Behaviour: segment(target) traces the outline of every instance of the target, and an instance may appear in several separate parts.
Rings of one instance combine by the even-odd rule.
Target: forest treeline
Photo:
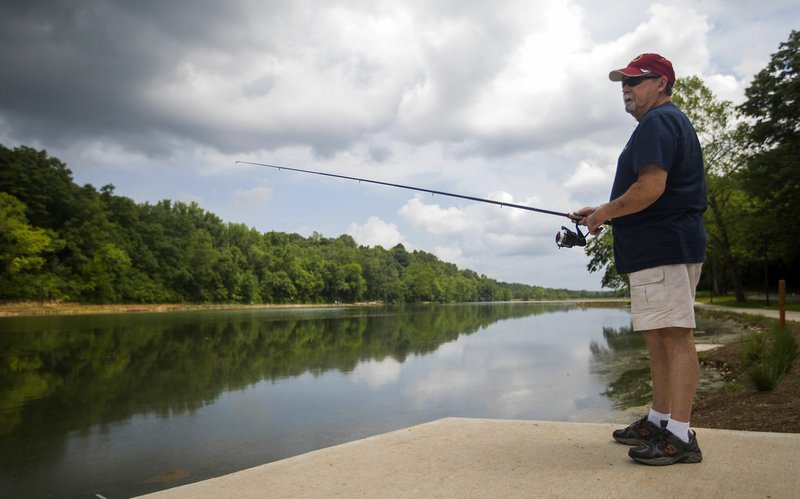
[[[500,301],[515,299],[551,299],[596,296],[603,293],[545,288],[516,283],[505,283],[443,261],[425,251],[407,251],[401,244],[390,248],[358,246],[349,235],[327,238],[315,233],[308,237],[284,232],[261,232],[241,224],[225,222],[196,204],[164,200],[154,204],[140,203],[114,193],[114,186],[77,185],[65,163],[43,151],[24,146],[11,149],[0,144],[0,300],[52,300],[99,303],[321,303],[379,301],[388,303]]]

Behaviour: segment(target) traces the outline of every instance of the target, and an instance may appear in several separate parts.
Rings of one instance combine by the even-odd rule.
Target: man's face
[[[658,103],[661,97],[660,93],[663,77],[654,75],[652,76],[645,76],[626,78],[622,81],[623,99],[626,112],[634,116],[638,121],[651,109]]]

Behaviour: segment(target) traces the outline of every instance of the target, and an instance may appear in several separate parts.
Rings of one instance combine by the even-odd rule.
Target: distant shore
[[[371,305],[366,303],[352,304],[201,304],[95,304],[22,302],[20,303],[0,304],[0,317],[58,315],[103,314],[132,313],[153,313],[183,311],[233,310],[258,309],[315,308],[328,307],[363,306]]]
[[[0,317],[56,315],[107,314],[138,313],[154,313],[184,311],[243,310],[305,308],[321,308],[381,306],[382,302],[303,304],[89,304],[54,302],[35,302],[0,303]],[[576,299],[535,301],[537,303],[575,303],[580,306],[618,305],[627,303],[628,299],[593,299],[580,298]]]

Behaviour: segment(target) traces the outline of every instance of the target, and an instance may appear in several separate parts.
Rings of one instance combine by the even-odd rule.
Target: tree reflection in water
[[[622,410],[649,404],[652,398],[652,388],[646,344],[641,334],[632,330],[632,326],[614,328],[603,327],[604,346],[596,341],[589,342],[592,355],[592,372],[602,379],[608,388],[602,394],[611,400],[615,408]],[[695,332],[695,338],[700,341],[715,340],[726,331],[725,325],[698,317],[698,328]],[[701,375],[699,392],[718,386],[721,382],[720,376],[714,370],[701,370]]]
[[[444,343],[473,333],[497,321],[566,309],[549,305],[500,303],[464,306],[315,309],[300,311],[252,312],[230,311],[163,314],[43,317],[4,319],[4,332],[0,337],[0,410],[0,436],[34,430],[62,434],[90,426],[107,424],[145,411],[166,415],[192,412],[216,400],[222,392],[243,388],[265,379],[273,381],[306,373],[318,374],[331,370],[351,372],[361,360],[393,358],[402,363],[408,355],[431,353]]]

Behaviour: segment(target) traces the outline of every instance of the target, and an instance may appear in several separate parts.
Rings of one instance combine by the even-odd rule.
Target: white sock
[[[690,438],[690,426],[689,422],[681,422],[670,418],[667,425],[666,429],[686,443],[688,443]]]
[[[648,421],[649,421],[657,426],[661,427],[662,423],[668,421],[670,418],[670,414],[666,414],[662,413],[656,411],[651,408],[648,415]]]

